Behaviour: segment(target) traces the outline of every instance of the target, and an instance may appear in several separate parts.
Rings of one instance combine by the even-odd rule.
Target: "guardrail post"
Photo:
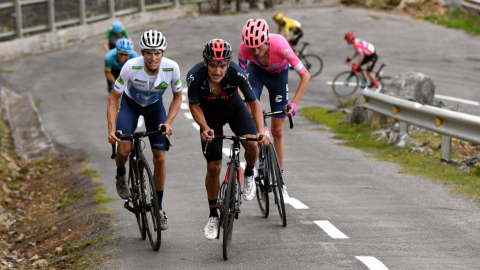
[[[176,8],[180,7],[180,1],[178,0],[174,0],[175,7],[178,7]]]
[[[79,4],[80,18],[80,23],[81,25],[85,25],[86,23],[86,5],[85,0],[79,0]]]
[[[146,11],[145,6],[145,0],[140,0],[139,2],[140,8],[140,12],[142,12],[142,13]]]
[[[115,16],[115,1],[113,0],[108,0],[109,6],[109,14],[110,18],[114,18]]]
[[[400,121],[399,124],[400,129],[400,133],[408,134],[408,123]]]
[[[442,135],[441,144],[441,161],[443,161],[447,162],[451,160],[451,137],[444,135]]]
[[[49,0],[48,3],[48,11],[49,21],[50,31],[53,32],[56,30],[55,21],[55,13],[54,0]]]
[[[23,36],[23,32],[22,13],[20,0],[15,0],[14,3],[15,7],[16,33],[18,38],[22,38]]]

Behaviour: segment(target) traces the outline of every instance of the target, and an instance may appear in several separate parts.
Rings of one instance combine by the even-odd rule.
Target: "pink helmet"
[[[242,31],[242,40],[248,48],[256,48],[264,44],[268,37],[269,32],[269,28],[267,22],[263,19],[249,19],[245,24]]]

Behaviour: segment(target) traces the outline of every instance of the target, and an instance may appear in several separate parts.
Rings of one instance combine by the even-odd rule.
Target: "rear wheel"
[[[265,161],[260,160],[261,158],[259,157],[259,161],[257,165],[258,171],[258,175],[255,179],[256,187],[256,196],[259,207],[262,213],[263,217],[267,218],[269,214],[269,198],[268,194],[265,190],[264,182],[268,179],[266,176],[266,171],[268,167],[267,165],[266,167]],[[261,153],[265,153],[265,148],[262,144],[259,148]],[[262,167],[260,164],[263,163]]]
[[[158,201],[155,186],[150,168],[145,160],[140,160],[139,163],[140,186],[141,184],[143,206],[142,208],[145,222],[145,226],[149,240],[153,250],[158,251],[160,247],[161,241],[160,217]]]
[[[271,142],[267,147],[267,153],[268,157],[267,159],[269,163],[269,175],[273,188],[275,199],[283,227],[287,226],[287,220],[284,201],[283,196],[283,179],[281,175],[281,172],[276,154],[274,147]]]
[[[130,198],[132,202],[135,215],[141,236],[141,237],[144,241],[146,238],[146,230],[145,228],[143,215],[141,213],[140,194],[139,188],[135,183],[133,164],[134,163],[130,160],[129,164],[129,168],[128,183],[130,184],[131,194],[131,198]]]
[[[300,59],[302,63],[309,72],[311,77],[312,78],[318,75],[319,75],[323,68],[323,63],[322,59],[318,56],[313,54],[307,54],[300,58]]]
[[[384,84],[389,84],[391,82],[392,76],[381,76],[379,79],[380,85],[381,83],[382,88],[386,85]]]
[[[223,256],[224,260],[227,260],[229,254],[231,242],[232,240],[233,226],[235,215],[236,194],[237,180],[237,175],[238,173],[235,164],[232,162],[229,166],[229,174],[224,203],[223,222]]]
[[[334,79],[332,83],[332,89],[335,94],[339,97],[347,97],[353,94],[357,89],[359,85],[359,81],[358,76],[357,76],[353,73],[350,71],[346,71],[337,75]]]

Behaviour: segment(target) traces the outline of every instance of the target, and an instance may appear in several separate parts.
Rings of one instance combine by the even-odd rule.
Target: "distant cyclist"
[[[303,33],[301,28],[301,24],[297,21],[291,18],[285,17],[283,12],[277,12],[273,15],[273,19],[277,22],[278,28],[277,34],[280,34],[283,28],[284,33],[284,37],[288,40],[291,47],[294,52],[298,55],[298,53],[295,49],[297,44],[298,44],[299,39],[303,36]]]
[[[120,74],[120,72],[126,61],[133,58],[138,57],[138,55],[133,49],[133,43],[125,38],[121,38],[116,43],[116,47],[108,52],[105,56],[105,74],[107,81],[107,89],[110,93],[114,86],[116,80]]]
[[[119,196],[125,200],[129,198],[130,194],[126,177],[125,163],[132,148],[132,141],[127,139],[120,141],[115,135],[115,131],[125,134],[131,134],[136,130],[138,115],[143,115],[145,119],[145,126],[147,131],[158,130],[161,125],[166,125],[165,133],[149,136],[150,146],[153,153],[154,172],[153,176],[159,204],[161,228],[163,230],[167,229],[169,224],[166,214],[162,206],[166,174],[165,159],[165,152],[166,142],[164,135],[172,135],[171,125],[179,110],[182,100],[182,86],[178,64],[168,58],[164,57],[164,53],[167,46],[166,40],[162,33],[155,30],[148,30],[142,36],[139,43],[143,57],[133,58],[125,63],[115,83],[114,90],[109,97],[107,110],[108,130],[108,141],[112,144],[118,141],[118,153],[115,160],[117,165],[116,186]],[[173,93],[173,99],[170,104],[168,114],[165,109],[162,97],[169,85]]]
[[[228,124],[235,135],[239,136],[259,138],[263,134],[262,143],[269,144],[268,137],[264,135],[264,128],[261,107],[253,92],[246,75],[238,65],[231,61],[233,52],[229,43],[222,39],[213,39],[206,43],[203,52],[204,61],[198,63],[189,71],[187,75],[189,106],[193,117],[200,127],[201,140],[203,148],[207,139],[211,141],[208,147],[208,152],[204,156],[207,162],[207,171],[205,182],[210,210],[208,222],[204,229],[204,235],[208,240],[216,239],[218,231],[217,199],[220,187],[220,174],[222,166],[222,148],[223,140],[214,137],[223,135],[223,126]],[[243,194],[245,200],[251,201],[254,197],[256,187],[254,181],[254,166],[258,157],[258,150],[257,143],[252,141],[241,141],[245,151],[246,163]],[[252,116],[248,111],[237,89],[241,90],[246,101],[252,107]]]
[[[373,72],[373,69],[378,58],[376,51],[373,45],[364,40],[355,37],[354,32],[349,32],[345,35],[345,39],[347,43],[354,46],[355,52],[351,57],[347,57],[347,61],[350,61],[358,55],[359,57],[356,67],[357,67],[357,71],[361,72],[361,66],[367,63],[367,76],[371,79],[372,83],[376,88],[376,92],[380,92],[382,86],[378,82]]]
[[[133,42],[128,33],[126,29],[125,29],[120,21],[114,21],[112,25],[107,31],[106,35],[106,39],[104,41],[103,47],[106,52],[108,52],[112,49],[116,47],[116,41],[122,38],[125,38],[129,40],[133,43]]]
[[[239,47],[238,56],[240,67],[249,75],[248,79],[256,96],[259,101],[264,86],[268,89],[269,93],[270,106],[272,111],[285,111],[287,114],[277,115],[271,118],[271,130],[274,140],[274,144],[283,174],[284,162],[284,140],[283,133],[285,116],[295,115],[297,106],[306,90],[310,80],[310,75],[299,59],[295,54],[284,37],[276,34],[269,34],[269,28],[267,22],[263,19],[250,19],[245,23],[242,33],[242,42]],[[289,104],[288,89],[288,67],[289,63],[296,70],[300,77],[300,81],[293,100]],[[284,184],[283,194],[284,202],[288,205],[289,199],[286,187]],[[291,110],[287,111],[287,104],[291,105]]]

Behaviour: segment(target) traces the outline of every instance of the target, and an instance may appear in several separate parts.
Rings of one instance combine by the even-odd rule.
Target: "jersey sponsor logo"
[[[148,83],[146,81],[135,78],[134,81],[137,82],[145,84]]]
[[[117,83],[118,82],[122,85],[124,85],[124,82],[122,78],[121,77],[120,75],[117,79]]]
[[[171,68],[162,68],[162,71],[167,72],[173,71],[175,69]]]
[[[292,59],[293,57],[293,53],[291,49],[292,48],[288,48],[284,50],[283,49],[283,53],[286,59]]]
[[[116,84],[114,84],[114,87],[118,89],[120,89],[120,87]]]
[[[275,100],[276,103],[278,103],[282,102],[283,98],[281,95],[276,95]]]
[[[160,83],[157,87],[154,88],[157,89],[168,89],[166,88],[170,85],[168,83],[164,82]]]
[[[140,70],[144,67],[142,66],[132,66],[132,69],[136,70]]]
[[[190,74],[190,75],[187,79],[187,86],[190,86],[191,82],[195,81],[194,80],[194,78],[192,74]]]
[[[181,83],[181,79],[180,78],[173,84],[176,85],[177,85]]]
[[[244,78],[245,81],[248,81],[247,77],[242,73],[241,72],[237,72],[237,75],[242,76],[240,77]]]
[[[165,144],[161,144],[157,143],[158,144],[153,144],[154,147],[163,147],[164,145]]]
[[[289,97],[289,91],[288,84],[286,84],[286,99],[288,103]]]

